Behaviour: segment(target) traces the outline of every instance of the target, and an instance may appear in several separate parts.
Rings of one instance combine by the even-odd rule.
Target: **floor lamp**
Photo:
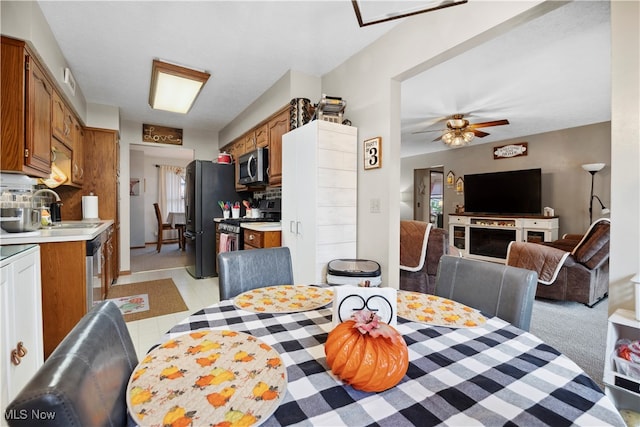
[[[597,199],[601,206],[603,214],[605,214],[609,211],[604,205],[598,196],[594,195],[594,177],[596,173],[604,168],[605,163],[593,163],[591,164],[583,164],[582,167],[583,169],[591,174],[591,186],[589,208],[589,225],[591,225],[593,221],[592,217],[593,207],[593,198]]]

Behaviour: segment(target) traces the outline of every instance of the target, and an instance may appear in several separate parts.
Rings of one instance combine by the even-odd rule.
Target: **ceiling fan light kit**
[[[470,124],[468,120],[464,118],[464,114],[455,114],[446,119],[446,126],[447,128],[442,135],[434,140],[435,141],[442,140],[447,146],[454,147],[460,147],[468,145],[476,136],[482,138],[489,135],[488,133],[477,129],[480,128],[493,126],[508,125],[509,121],[505,119],[479,123]],[[425,131],[416,132],[414,133],[432,132],[432,130],[427,130]]]
[[[471,131],[464,131],[457,129],[443,134],[442,139],[445,144],[452,147],[459,147],[468,145],[475,137],[474,133]]]

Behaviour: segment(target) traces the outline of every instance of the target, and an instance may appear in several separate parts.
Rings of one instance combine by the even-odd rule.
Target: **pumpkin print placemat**
[[[127,389],[127,401],[129,409],[135,420],[140,426],[193,425],[256,425],[265,421],[278,407],[285,394],[287,384],[286,369],[279,354],[270,346],[249,334],[227,330],[201,330],[189,333],[168,341],[153,349],[136,367],[129,381]]]
[[[475,327],[485,324],[487,320],[479,311],[457,302],[448,299],[433,295],[399,290],[397,294],[398,307],[397,308],[397,315],[406,319],[435,326],[444,326],[454,328]]]
[[[247,291],[235,297],[234,304],[237,308],[248,311],[266,313],[290,313],[306,311],[316,309],[325,306],[333,301],[333,290],[330,288],[323,288],[314,286],[300,285],[283,285],[279,286],[270,286]]]

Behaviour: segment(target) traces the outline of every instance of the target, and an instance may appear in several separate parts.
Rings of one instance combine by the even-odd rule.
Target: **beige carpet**
[[[144,294],[148,294],[149,307],[149,311],[138,312],[124,315],[124,319],[128,322],[188,310],[186,305],[172,279],[161,279],[122,285],[115,285],[110,288],[107,299]]]
[[[179,249],[178,243],[171,243],[167,244],[163,244],[160,253],[156,252],[156,245],[152,244],[148,245],[143,248],[132,248],[130,252],[130,269],[132,273],[147,271],[161,270],[166,269],[186,266],[187,262],[186,252]]]

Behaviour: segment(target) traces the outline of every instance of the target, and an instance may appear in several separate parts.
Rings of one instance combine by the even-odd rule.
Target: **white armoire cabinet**
[[[357,128],[320,120],[315,120],[284,135],[282,141],[283,172],[282,177],[282,244],[291,250],[295,284],[315,284],[326,283],[327,264],[331,259],[356,258],[357,208]]]
[[[0,407],[4,409],[43,364],[43,343],[42,320],[40,253],[39,245],[12,245],[1,247],[0,278]]]

